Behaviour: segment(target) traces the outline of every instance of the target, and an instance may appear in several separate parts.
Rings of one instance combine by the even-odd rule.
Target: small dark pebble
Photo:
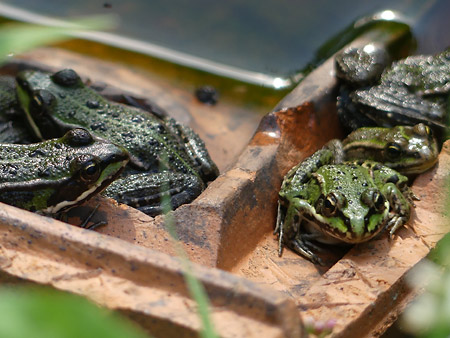
[[[106,1],[103,5],[104,8],[112,8],[112,4],[107,2]]]
[[[207,104],[214,105],[218,102],[219,95],[217,91],[214,87],[206,85],[207,86],[203,86],[196,89],[195,94],[196,98],[201,102]]]

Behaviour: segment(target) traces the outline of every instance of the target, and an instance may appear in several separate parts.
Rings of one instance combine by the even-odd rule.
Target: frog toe
[[[395,215],[395,216],[391,218],[386,227],[389,229],[389,237],[391,240],[394,236],[394,233],[408,221],[408,217],[399,215]]]
[[[307,259],[311,261],[312,263],[320,265],[324,265],[322,261],[311,249],[313,249],[317,248],[316,246],[307,241],[304,241],[301,239],[296,238],[296,239],[291,240],[288,244],[289,247],[297,253]]]

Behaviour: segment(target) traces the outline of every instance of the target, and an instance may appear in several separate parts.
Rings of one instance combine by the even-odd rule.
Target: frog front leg
[[[112,183],[103,193],[106,196],[114,199],[120,203],[129,205],[153,217],[166,211],[175,209],[181,205],[193,201],[204,190],[204,184],[198,176],[181,173],[166,171],[155,173],[142,173],[132,174],[121,178]],[[170,204],[164,205],[166,197]]]
[[[389,235],[392,239],[393,234],[402,226],[409,220],[410,216],[411,203],[401,190],[393,183],[388,183],[383,186],[382,190],[382,194],[388,199],[390,207],[389,219],[385,229],[389,229]]]
[[[281,202],[279,204],[276,228],[274,233],[279,235],[279,247],[278,252],[280,257],[284,245],[285,245],[307,259],[316,264],[322,265],[323,264],[320,258],[315,255],[311,248],[317,247],[309,241],[309,238],[314,238],[316,234],[306,234],[302,232],[302,221],[307,221],[303,219],[303,211],[312,209],[313,207],[305,200],[297,198],[293,198],[288,203],[287,210]]]

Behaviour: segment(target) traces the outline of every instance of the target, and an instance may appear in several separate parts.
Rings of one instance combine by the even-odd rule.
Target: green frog
[[[130,161],[121,179],[114,182],[105,191],[105,195],[132,206],[152,216],[163,212],[161,205],[162,196],[170,197],[171,207],[174,209],[180,205],[191,201],[201,193],[207,183],[218,176],[218,168],[211,159],[202,140],[189,128],[171,119],[152,114],[137,108],[109,101],[85,85],[76,72],[70,69],[64,69],[53,74],[37,71],[24,71],[17,76],[17,96],[26,115],[28,123],[36,136],[41,139],[59,136],[74,127],[84,127],[94,135],[125,147],[130,154]]]
[[[62,137],[37,143],[23,145],[19,144],[0,144],[0,201],[21,208],[46,214],[54,214],[65,211],[80,204],[101,191],[119,176],[129,160],[129,154],[124,148],[94,137],[85,129],[77,128],[69,131]]]
[[[407,185],[407,177],[388,167],[376,162],[362,160],[358,161],[335,164],[336,157],[332,150],[324,147],[290,170],[285,177],[279,194],[278,211],[275,232],[279,237],[279,255],[285,245],[316,264],[322,264],[321,260],[313,251],[315,245],[310,241],[315,241],[327,244],[335,244],[344,243],[353,244],[368,241],[384,229],[388,229],[390,236],[409,219],[413,194]]]
[[[429,169],[436,163],[438,155],[437,142],[428,126],[422,123],[412,126],[399,126],[391,128],[375,127],[360,128],[350,134],[343,140],[331,140],[321,149],[290,170],[285,177],[279,194],[278,213],[275,233],[279,235],[279,254],[285,244],[297,252],[316,263],[320,263],[320,259],[311,251],[311,240],[332,244],[341,242],[348,243],[358,243],[368,240],[385,228],[390,229],[390,236],[403,224],[408,220],[412,201],[415,197],[407,185],[408,179],[405,175],[419,174]]]
[[[336,162],[364,159],[380,162],[389,167],[398,171],[404,175],[413,175],[423,173],[432,167],[436,163],[439,151],[436,139],[428,126],[422,123],[411,126],[398,126],[390,128],[378,127],[368,127],[360,128],[352,132],[342,141],[336,139],[329,142],[326,146],[335,152],[336,156]]]

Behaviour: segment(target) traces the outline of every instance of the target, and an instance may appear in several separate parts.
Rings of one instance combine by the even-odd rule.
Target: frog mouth
[[[371,231],[368,230],[368,226],[364,220],[364,231],[359,234],[353,231],[352,232],[352,227],[349,222],[343,222],[342,225],[346,227],[346,231],[342,232],[337,226],[331,226],[327,221],[319,221],[320,215],[316,214],[316,218],[308,214],[303,214],[301,218],[303,222],[302,222],[301,226],[305,228],[310,233],[316,233],[316,237],[316,241],[326,244],[341,244],[345,243],[350,244],[355,244],[368,241],[380,233],[385,227],[388,221],[387,218],[377,227]],[[319,233],[324,234],[321,236],[317,235]]]
[[[55,205],[50,206],[42,211],[45,213],[54,214],[67,211],[72,208],[88,200],[92,197],[98,194],[104,190],[108,185],[119,177],[128,162],[128,157],[127,159],[112,165],[112,173],[105,177],[104,177],[89,189],[78,195],[76,199],[72,200],[67,200],[60,202]]]
[[[438,159],[437,157],[433,158],[429,158],[431,159],[427,161],[425,161],[420,165],[412,166],[409,168],[405,166],[404,168],[399,168],[400,170],[399,171],[405,175],[414,175],[423,173],[431,168],[437,163]]]

